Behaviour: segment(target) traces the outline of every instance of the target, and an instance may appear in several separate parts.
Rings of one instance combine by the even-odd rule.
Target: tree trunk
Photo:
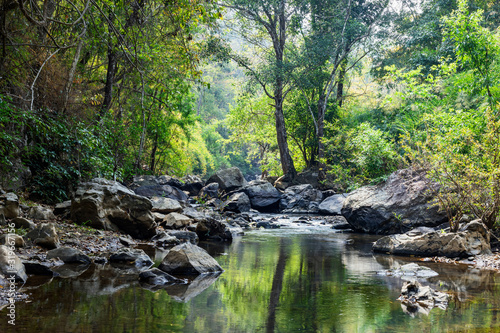
[[[326,166],[324,162],[324,145],[323,141],[324,131],[324,119],[326,108],[326,99],[324,95],[321,95],[318,101],[318,106],[317,129],[318,151],[318,164],[319,168],[318,173],[318,180],[322,180],[326,179],[326,175],[325,170]]]
[[[117,53],[113,45],[108,45],[108,63],[106,79],[105,87],[104,92],[104,98],[99,116],[99,120],[103,117],[105,113],[110,109],[111,105],[113,91],[113,87],[117,70]]]
[[[74,57],[72,65],[69,72],[68,79],[64,88],[64,103],[63,112],[66,112],[70,93],[78,62],[79,62],[81,50],[83,45],[83,38],[81,38],[77,46]]]
[[[347,67],[347,58],[344,58],[341,63],[340,70],[337,83],[337,93],[336,100],[339,107],[342,107],[343,101],[343,94],[344,84]]]

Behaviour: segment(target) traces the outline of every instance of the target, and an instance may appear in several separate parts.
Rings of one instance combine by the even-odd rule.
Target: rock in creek
[[[375,186],[365,186],[349,194],[344,203],[342,213],[355,231],[376,234],[386,234],[403,233],[420,226],[435,227],[447,221],[446,212],[441,212],[438,207],[431,202],[433,198],[429,190],[429,181],[422,172],[416,172],[411,169],[397,170],[390,175],[386,182]]]
[[[151,286],[162,286],[174,284],[186,284],[189,282],[185,279],[180,279],[173,276],[157,268],[155,268],[139,273],[139,281]]]
[[[151,214],[152,204],[150,200],[134,193],[122,185],[116,182],[103,179],[95,179],[90,182],[80,184],[72,201],[71,214],[72,220],[80,224],[87,224],[95,228],[109,230],[120,230],[130,235],[135,238],[144,239],[149,238],[156,234],[156,226],[153,215]]]
[[[283,212],[288,213],[317,213],[319,204],[322,200],[322,192],[318,190],[313,188],[311,184],[305,184],[301,185],[297,185],[293,186],[287,188],[283,194],[280,200],[280,208]]]
[[[373,251],[378,252],[385,252],[390,254],[423,256],[427,257],[432,256],[444,256],[452,258],[461,257],[461,258],[483,254],[491,254],[489,239],[490,238],[488,230],[480,220],[476,220],[469,223],[456,233],[449,232],[423,230],[419,228],[414,231],[413,230],[404,234],[400,234],[385,236],[376,241],[373,246]]]
[[[226,211],[231,211],[240,213],[242,212],[246,212],[250,211],[250,201],[248,197],[245,193],[240,192],[238,193],[234,193],[224,202],[223,206],[223,210]]]
[[[226,169],[218,171],[207,180],[207,184],[212,183],[218,183],[221,190],[229,192],[243,187],[248,184],[240,170],[236,167]]]
[[[232,235],[230,227],[225,222],[217,220],[213,218],[208,218],[203,221],[198,222],[196,229],[196,234],[198,235],[199,239],[204,240],[208,239],[217,240],[228,241],[232,240]]]
[[[444,311],[448,305],[449,295],[433,289],[428,286],[423,286],[417,281],[408,281],[403,284],[400,296],[398,299],[401,303],[404,312],[412,316],[418,313],[422,313],[428,315],[430,311],[435,307],[438,307]]]
[[[194,232],[190,231],[178,230],[169,230],[168,235],[173,236],[178,239],[181,243],[190,243],[195,245],[198,243],[199,239],[198,235]]]
[[[59,240],[54,223],[44,223],[37,226],[36,228],[25,235],[24,238],[30,240],[35,244],[48,249],[52,249],[56,248],[60,245]]]
[[[209,255],[206,251],[199,247],[190,243],[185,243],[172,248],[163,260],[159,268],[167,273],[177,275],[196,275],[209,273],[222,272],[223,270],[214,258]]]
[[[23,264],[19,258],[11,249],[11,248],[0,244],[0,273],[7,279],[11,277],[14,277],[16,281],[26,282],[28,277],[26,273],[25,268]]]
[[[80,250],[68,247],[59,247],[61,248],[54,249],[47,252],[47,259],[59,259],[66,263],[74,263],[91,264],[91,259]]]
[[[109,261],[112,262],[122,264],[134,265],[137,267],[149,267],[153,265],[153,263],[148,255],[141,249],[122,248],[115,253],[110,256]]]
[[[320,203],[318,208],[320,213],[322,214],[329,215],[342,215],[341,211],[346,198],[349,194],[337,194],[330,196],[325,199]]]
[[[243,190],[249,198],[250,202],[252,208],[260,211],[264,211],[273,210],[279,208],[279,202],[281,195],[279,191],[270,183],[266,181],[258,180],[251,181]]]
[[[169,247],[174,246],[180,244],[180,240],[174,236],[171,235],[163,231],[154,236],[151,240],[152,241],[156,243],[154,244],[158,247]]]

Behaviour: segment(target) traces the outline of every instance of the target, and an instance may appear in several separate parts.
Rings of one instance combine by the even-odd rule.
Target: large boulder
[[[15,218],[19,216],[19,201],[17,195],[13,193],[6,193],[1,195],[0,196],[0,215],[2,214],[6,217],[4,218],[10,219]]]
[[[31,240],[34,244],[49,249],[53,249],[59,247],[60,244],[58,235],[54,223],[42,223],[32,230],[25,235],[25,239]]]
[[[165,214],[173,212],[179,212],[183,209],[179,202],[173,199],[162,197],[152,197],[151,199],[153,207],[152,210],[153,212],[157,212]]]
[[[401,255],[411,255],[427,257],[438,256],[444,256],[452,258],[473,256],[491,253],[489,240],[490,238],[488,230],[480,220],[476,220],[467,224],[458,232],[445,232],[441,230],[429,231],[428,228],[418,228],[404,234],[400,234],[385,236],[376,241],[373,246],[373,251]]]
[[[332,196],[330,196],[325,199],[320,203],[318,208],[320,213],[328,215],[342,215],[341,211],[344,203],[347,196],[347,194],[336,194]]]
[[[117,182],[103,179],[95,179],[90,182],[82,183],[77,190],[72,201],[71,214],[72,220],[80,224],[86,224],[95,228],[109,230],[120,230],[136,238],[142,239],[151,238],[156,232],[154,217],[151,212],[152,204],[150,200],[133,192]]]
[[[150,198],[155,197],[163,197],[172,199],[176,200],[180,202],[186,202],[188,199],[188,195],[178,188],[170,185],[153,185],[149,186],[142,186],[135,189],[134,192],[138,195]]]
[[[164,218],[165,225],[167,228],[178,229],[186,227],[190,225],[192,221],[192,219],[184,215],[178,213],[172,212],[174,213],[170,213]]]
[[[243,187],[248,184],[240,170],[236,167],[226,169],[218,171],[208,179],[207,184],[215,182],[219,184],[221,191],[229,192]]]
[[[170,274],[179,275],[196,275],[210,273],[222,272],[223,270],[214,258],[209,255],[206,251],[199,247],[190,243],[184,243],[171,249],[164,259],[159,267],[161,270]]]
[[[249,183],[244,189],[245,192],[250,199],[251,207],[257,210],[271,210],[278,207],[281,196],[280,192],[270,183],[266,181],[258,180],[254,180]]]
[[[196,233],[201,240],[211,239],[213,240],[228,241],[232,240],[232,233],[230,228],[228,224],[222,221],[217,220],[213,218],[208,218],[203,221],[198,222],[196,229]]]
[[[298,185],[292,186],[287,188],[283,194],[280,201],[280,208],[283,212],[288,213],[318,213],[318,207],[323,197],[322,192],[318,190],[313,188],[311,184],[304,184],[302,185]]]
[[[219,187],[220,187],[218,183],[214,182],[213,183],[209,183],[205,186],[199,191],[198,196],[200,198],[206,199],[213,198],[218,198]]]
[[[26,282],[27,276],[24,265],[19,258],[13,251],[12,247],[8,246],[0,245],[0,274],[7,278],[14,277],[16,281],[21,281]]]
[[[414,171],[409,168],[392,173],[384,184],[363,187],[351,193],[345,200],[342,213],[354,230],[367,233],[378,234],[386,234],[403,233],[420,226],[435,227],[447,221],[447,216],[432,201],[433,197],[429,190],[429,182],[423,173]]]
[[[233,193],[224,203],[224,207],[222,208],[226,211],[238,212],[239,213],[246,212],[250,211],[251,206],[250,205],[250,201],[248,197],[245,193],[241,192],[237,192],[239,193]]]

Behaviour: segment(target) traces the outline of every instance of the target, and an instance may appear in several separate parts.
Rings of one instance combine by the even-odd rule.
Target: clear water
[[[424,282],[438,289],[452,293],[453,297],[446,311],[436,308],[428,314],[407,315],[397,300],[402,283],[402,279],[378,274],[377,272],[410,262],[415,259],[371,254],[372,236],[335,233],[326,226],[299,226],[292,224],[289,228],[253,231],[229,244],[202,244],[218,261],[225,270],[221,276],[195,280],[189,287],[174,287],[153,291],[143,288],[134,277],[108,266],[92,266],[77,278],[56,278],[49,280],[31,278],[31,284],[43,284],[30,290],[30,301],[16,305],[16,327],[8,326],[7,309],[0,310],[0,332],[244,332],[489,332],[500,331],[500,294],[499,275],[492,272],[478,272],[463,266],[418,262],[437,271],[440,275]],[[156,253],[157,259],[161,259],[161,253]]]

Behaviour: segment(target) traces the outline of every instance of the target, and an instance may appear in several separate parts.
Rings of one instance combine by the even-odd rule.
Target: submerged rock
[[[396,269],[392,269],[382,272],[384,275],[400,277],[403,279],[426,278],[434,277],[439,275],[438,273],[429,268],[424,266],[420,266],[415,263],[410,263],[400,267]]]
[[[400,296],[398,299],[402,304],[403,311],[413,316],[418,313],[422,313],[428,315],[430,311],[435,307],[438,307],[444,311],[448,305],[449,295],[447,294],[433,289],[428,286],[423,286],[417,281],[409,281],[404,283],[403,287],[402,287]]]
[[[376,241],[373,246],[373,251],[378,252],[384,252],[392,254],[424,256],[443,256],[453,258],[459,257],[461,258],[483,254],[490,254],[491,252],[489,241],[490,236],[488,230],[480,220],[476,220],[469,223],[458,232],[454,233],[450,232],[436,231],[425,232],[420,229],[420,232],[412,231],[402,234],[392,235],[383,237]]]
[[[205,274],[197,276],[195,279],[187,284],[178,284],[170,285],[163,289],[171,296],[174,301],[186,303],[195,297],[200,294],[209,287],[217,280],[221,273],[212,273],[210,274]]]
[[[188,281],[185,279],[180,279],[173,276],[157,268],[155,268],[139,273],[139,281],[140,281],[150,286],[162,286],[174,284],[186,284]],[[150,289],[152,288],[147,288]]]
[[[433,198],[429,190],[429,181],[422,172],[416,172],[410,169],[404,169],[392,173],[384,184],[362,187],[348,195],[344,203],[342,214],[356,231],[375,234],[388,234],[403,233],[420,226],[435,227],[447,221],[446,212],[439,211],[438,207],[432,203]]]
[[[170,274],[181,275],[196,275],[209,273],[222,272],[223,270],[214,258],[209,255],[206,251],[199,247],[190,243],[185,243],[172,248],[163,260],[159,268],[164,271]]]

